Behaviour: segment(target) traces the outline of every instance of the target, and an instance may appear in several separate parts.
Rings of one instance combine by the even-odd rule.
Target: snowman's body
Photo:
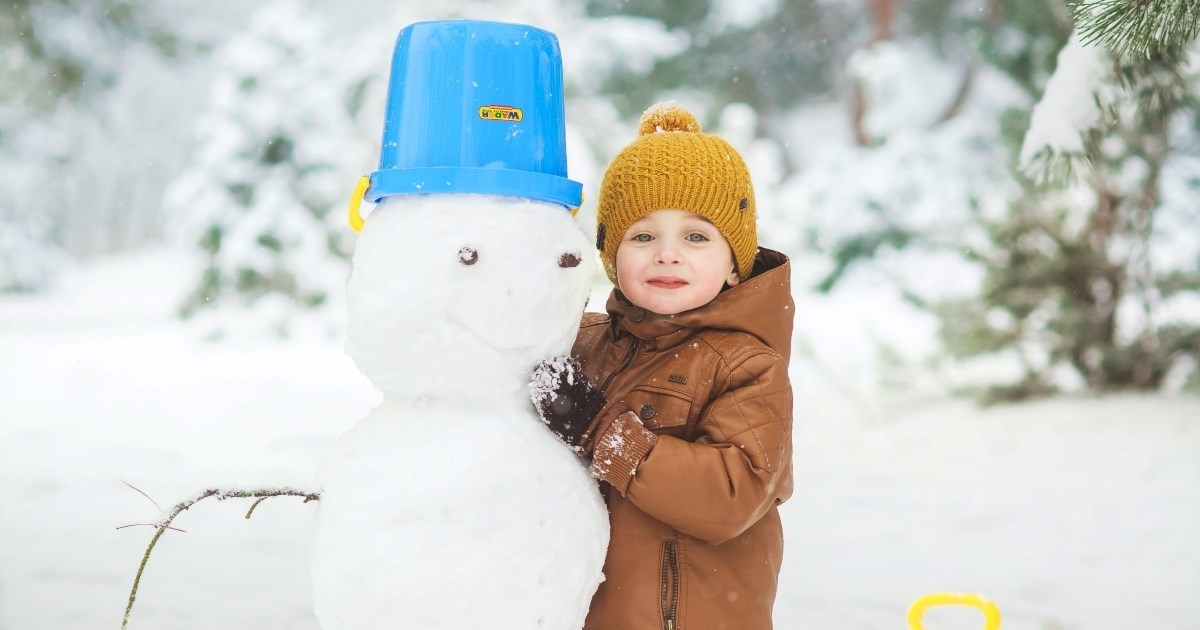
[[[607,514],[596,486],[577,457],[539,421],[525,392],[529,372],[539,358],[570,352],[591,276],[586,239],[566,212],[550,204],[477,196],[440,195],[386,200],[366,222],[358,245],[349,292],[349,354],[385,395],[382,403],[336,442],[320,469],[321,498],[313,561],[315,609],[323,630],[372,630],[377,628],[547,630],[578,630],[599,580],[608,538]],[[582,264],[562,263],[574,255]]]

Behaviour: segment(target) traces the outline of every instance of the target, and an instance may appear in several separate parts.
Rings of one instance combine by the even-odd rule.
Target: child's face
[[[673,209],[665,209],[653,212],[630,226],[617,249],[616,262],[618,286],[625,296],[636,305],[658,314],[671,315],[703,306],[716,297],[726,282],[731,286],[738,284],[731,248],[717,228],[707,220],[691,212]]]

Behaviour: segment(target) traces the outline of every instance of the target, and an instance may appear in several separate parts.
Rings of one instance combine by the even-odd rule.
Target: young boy
[[[783,551],[782,528],[777,508],[792,492],[791,459],[792,395],[787,373],[794,308],[789,292],[789,262],[783,254],[757,247],[754,197],[748,172],[739,154],[721,138],[703,133],[692,114],[669,102],[654,106],[642,116],[638,138],[618,155],[605,172],[599,198],[597,244],[607,274],[617,287],[607,301],[607,315],[586,314],[573,350],[576,367],[542,362],[534,378],[554,384],[533,397],[544,419],[557,434],[591,460],[590,471],[601,483],[610,513],[611,534],[602,583],[592,600],[586,630],[756,630],[772,628],[772,612]]]

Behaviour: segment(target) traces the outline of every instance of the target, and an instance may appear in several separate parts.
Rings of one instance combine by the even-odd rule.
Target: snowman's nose
[[[582,260],[578,254],[569,252],[561,255],[557,264],[562,268],[573,268],[579,266]]]

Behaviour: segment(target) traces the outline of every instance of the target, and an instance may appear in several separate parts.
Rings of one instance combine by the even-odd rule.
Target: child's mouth
[[[685,286],[687,282],[681,279],[675,278],[656,278],[648,281],[648,284],[657,288],[668,289],[673,289]]]

